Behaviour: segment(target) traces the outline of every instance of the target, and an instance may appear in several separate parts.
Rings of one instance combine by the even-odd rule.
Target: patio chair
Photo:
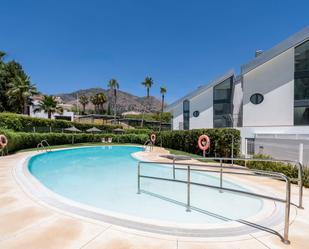
[[[106,143],[105,137],[104,136],[101,140],[102,143]]]
[[[108,143],[112,143],[112,138],[110,136],[108,139]]]

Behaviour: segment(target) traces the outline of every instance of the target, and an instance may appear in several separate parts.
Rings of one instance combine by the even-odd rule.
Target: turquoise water
[[[38,155],[31,158],[29,162],[29,170],[41,183],[51,190],[63,196],[78,202],[111,211],[133,216],[170,222],[185,223],[218,223],[236,219],[242,219],[256,214],[262,208],[262,201],[256,198],[228,192],[221,193],[217,190],[191,185],[191,205],[196,208],[190,212],[185,212],[186,194],[186,184],[146,179],[141,179],[141,187],[144,192],[138,196],[137,191],[137,160],[132,157],[131,153],[141,151],[143,148],[128,146],[102,146],[100,147],[90,147],[55,151]],[[141,173],[153,176],[172,177],[172,169],[163,165],[146,165],[142,166]],[[192,181],[208,184],[219,185],[218,175],[196,172],[192,172]],[[186,171],[176,170],[176,179],[186,179]],[[239,186],[225,180],[222,186],[244,189]]]

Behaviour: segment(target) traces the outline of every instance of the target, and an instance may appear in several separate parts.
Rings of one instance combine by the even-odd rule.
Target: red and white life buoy
[[[206,151],[208,148],[209,150],[210,144],[210,140],[208,136],[206,135],[201,135],[200,137],[199,135],[198,141],[198,145],[201,150]]]
[[[5,135],[0,135],[0,148],[2,149],[6,147],[8,142],[8,141]]]
[[[153,133],[150,135],[150,139],[153,144],[155,143],[156,139],[156,134]]]

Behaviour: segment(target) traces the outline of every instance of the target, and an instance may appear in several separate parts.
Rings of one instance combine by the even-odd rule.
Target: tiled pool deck
[[[292,208],[291,215],[290,238],[291,244],[288,245],[283,244],[278,237],[264,232],[257,233],[234,237],[214,238],[188,238],[148,233],[117,226],[74,215],[47,205],[24,192],[17,182],[14,175],[14,168],[23,160],[28,156],[36,154],[36,152],[25,152],[0,158],[0,249],[21,248],[21,249],[76,248],[84,248],[91,249],[95,248],[120,249],[151,249],[158,248],[163,249],[176,248],[183,249],[187,248],[202,249],[217,249],[221,248],[236,249],[282,248],[301,249],[309,248],[309,189],[304,189],[304,205],[305,209],[300,209]],[[277,194],[284,194],[284,188],[281,182],[277,181],[260,178],[254,181],[254,185],[267,186],[267,190]],[[140,152],[139,157],[149,160],[159,160],[161,161],[166,160],[157,156],[166,152],[160,148],[156,148],[150,153]],[[292,199],[297,200],[297,187],[293,184],[292,191]],[[243,177],[241,181],[248,185],[252,184],[252,180]]]

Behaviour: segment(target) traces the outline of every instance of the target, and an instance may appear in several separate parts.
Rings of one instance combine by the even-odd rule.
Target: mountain
[[[160,111],[161,105],[161,101],[154,97],[150,96],[148,104],[147,97],[139,97],[123,91],[119,90],[117,92],[117,111],[120,113],[131,111],[143,112],[145,108],[147,112],[155,112]],[[98,93],[103,93],[108,97],[108,102],[104,106],[105,110],[107,110],[108,106],[110,100],[113,107],[113,94],[110,90],[106,90],[102,88],[90,88],[76,91],[71,93],[66,93],[56,94],[54,95],[60,97],[65,104],[71,104],[73,105],[77,103],[77,96],[86,95],[88,98]],[[91,102],[86,106],[86,109],[95,109]],[[80,107],[82,106],[78,103]]]

